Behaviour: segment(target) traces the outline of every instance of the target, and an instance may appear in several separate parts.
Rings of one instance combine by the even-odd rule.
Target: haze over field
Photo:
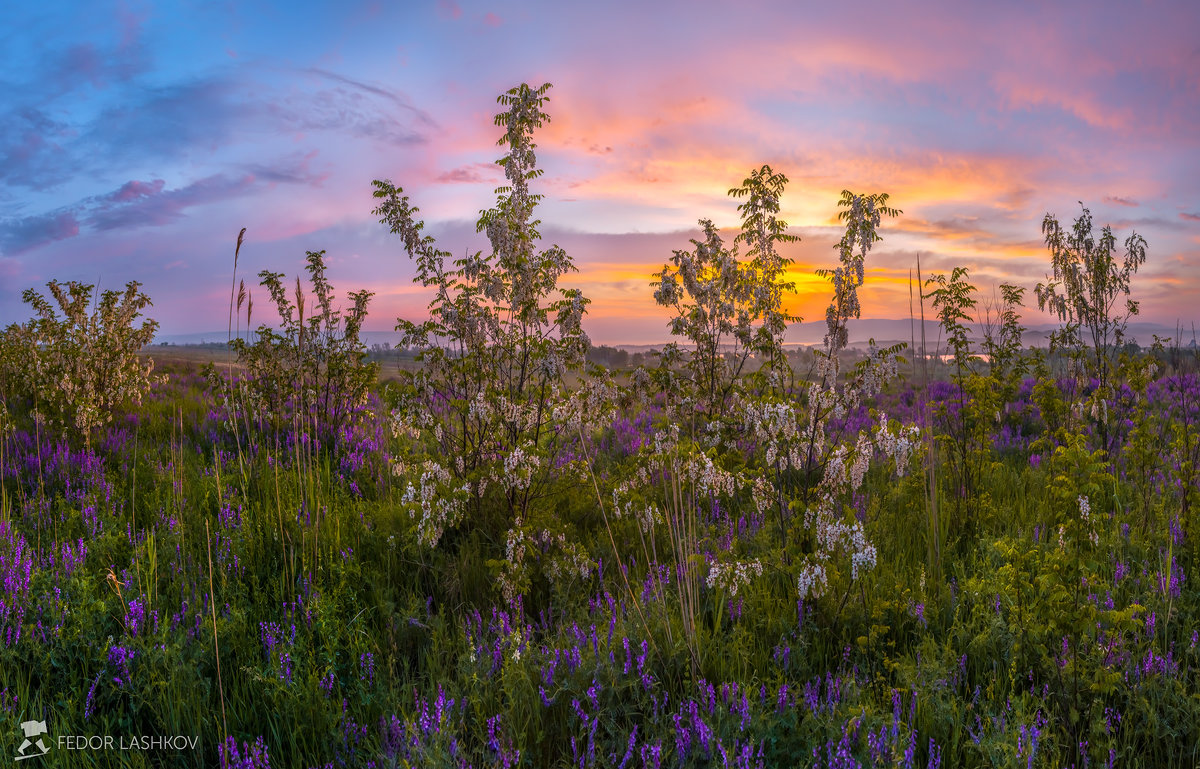
[[[811,271],[835,262],[835,204],[840,191],[889,192],[904,216],[885,222],[863,292],[864,314],[874,318],[908,317],[908,272],[919,252],[926,273],[965,265],[982,291],[1004,280],[1032,287],[1049,267],[1039,225],[1048,210],[1068,224],[1087,204],[1099,225],[1112,223],[1120,241],[1134,228],[1150,242],[1147,262],[1133,283],[1146,322],[1188,328],[1200,305],[1200,7],[1191,2],[968,5],[863,3],[837,8],[766,2],[753,11],[709,4],[490,4],[443,0],[419,4],[238,4],[187,7],[131,2],[9,4],[0,13],[0,325],[29,317],[19,293],[53,278],[115,286],[143,280],[164,336],[225,327],[233,242],[240,227],[249,228],[240,271],[301,271],[305,250],[328,249],[332,280],[339,292],[366,287],[375,291],[368,328],[387,330],[396,316],[422,318],[426,301],[396,240],[372,217],[371,179],[388,177],[405,188],[443,246],[455,253],[486,247],[473,222],[503,178],[496,168],[495,95],[521,82],[551,82],[550,123],[538,135],[544,237],[565,247],[580,270],[564,285],[582,287],[593,302],[585,326],[595,343],[658,343],[667,338],[666,315],[651,299],[650,274],[697,233],[700,216],[732,228],[738,216],[725,192],[764,162],[790,176],[782,213],[804,241],[784,248],[796,260],[797,312],[820,328],[828,285]],[[264,295],[255,322],[271,320]],[[1049,320],[1031,309],[1030,325]]]

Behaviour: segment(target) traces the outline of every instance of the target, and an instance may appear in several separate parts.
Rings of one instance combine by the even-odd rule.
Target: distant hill
[[[910,343],[914,337],[920,342],[920,320],[913,324],[908,318],[898,319],[867,319],[853,320],[849,322],[850,347],[865,347],[871,338],[879,345],[888,345],[900,342]],[[165,343],[179,345],[217,344],[224,346],[228,337],[227,330],[160,335],[155,338],[155,344]],[[1146,322],[1134,322],[1129,324],[1126,332],[1127,340],[1143,345],[1152,344],[1154,335],[1175,338],[1176,327]],[[787,346],[812,346],[822,344],[826,329],[824,322],[801,323],[788,331]],[[1054,324],[1034,324],[1026,328],[1024,343],[1028,346],[1047,346],[1050,334],[1059,327]],[[401,335],[394,331],[365,331],[362,336],[366,345],[385,344],[394,347],[399,344]],[[634,352],[661,349],[670,339],[665,339],[652,343],[622,343],[605,340],[592,340],[596,343]],[[926,345],[931,350],[945,342],[937,322],[927,318],[925,322]],[[1183,329],[1181,344],[1186,347],[1193,339],[1192,329],[1189,325]],[[983,332],[976,327],[974,337],[981,340]]]

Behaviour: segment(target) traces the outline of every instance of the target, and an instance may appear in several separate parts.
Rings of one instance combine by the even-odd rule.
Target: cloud
[[[1180,212],[1179,215],[1180,218],[1186,221],[1195,221],[1200,222],[1200,213],[1196,213]]]
[[[235,126],[245,118],[237,84],[221,78],[206,78],[139,91],[140,97],[106,109],[84,131],[75,149],[83,153],[98,153],[109,168],[136,162],[177,160],[199,147],[209,152],[227,143],[233,134]]]
[[[98,92],[116,84],[126,83],[149,71],[152,63],[142,31],[143,19],[130,12],[122,5],[115,16],[119,24],[119,40],[75,42],[57,50],[51,49],[36,65],[41,75],[37,81],[42,98],[74,94],[88,87]]]
[[[140,103],[136,81],[152,67],[139,18],[121,6],[111,18],[117,22],[116,35],[103,36],[111,30],[87,30],[102,38],[81,40],[66,27],[57,25],[49,35],[38,34],[44,25],[36,22],[28,34],[35,43],[26,48],[6,38],[0,58],[0,67],[5,73],[3,105],[0,109],[0,183],[45,191],[73,177],[78,171],[95,169],[121,141],[107,142],[101,147],[80,145],[99,109],[112,102]],[[59,38],[66,33],[75,38],[67,42]],[[14,22],[13,29],[21,29],[21,21]]]
[[[312,162],[319,156],[319,151],[315,149],[303,154],[297,153],[282,157],[270,163],[258,163],[250,164],[245,167],[255,178],[271,183],[296,184],[319,188],[330,176],[328,170],[320,173],[311,170]]]
[[[77,169],[63,145],[72,139],[73,132],[70,126],[49,116],[42,110],[31,106],[16,109],[0,118],[0,181],[10,186],[20,186],[40,191],[71,178]]]
[[[165,182],[160,179],[149,181],[131,180],[112,192],[86,198],[66,207],[36,215],[0,221],[0,250],[10,256],[33,250],[55,242],[78,236],[83,226],[96,233],[118,229],[162,226],[181,219],[189,209],[238,197],[250,193],[258,183],[254,175],[246,174],[241,176],[214,175],[177,189],[165,189]]]
[[[428,113],[414,106],[406,95],[402,93],[366,83],[326,70],[318,68],[309,68],[307,72],[345,85],[364,93],[380,97],[412,115],[419,123],[428,128],[437,128],[437,123]]]
[[[496,164],[482,163],[474,163],[449,170],[435,177],[434,181],[438,183],[471,183],[494,182],[499,181],[499,172]]]
[[[77,236],[80,231],[79,223],[73,211],[59,211],[7,221],[0,224],[0,247],[6,255],[12,256],[51,243]]]
[[[149,185],[141,182],[131,182],[123,186],[115,195],[135,184],[139,190],[152,189],[150,193],[115,201],[112,196],[103,197],[87,219],[88,224],[98,231],[121,228],[164,225],[180,218],[188,208],[226,200],[246,194],[251,190],[256,181],[254,176],[249,174],[238,178],[216,175],[205,178],[179,189],[163,190],[161,183]]]
[[[1114,196],[1106,196],[1102,199],[1106,202],[1127,207],[1136,207],[1140,204],[1135,200]]]
[[[105,197],[107,200],[117,203],[127,202],[159,194],[166,183],[161,179],[156,179],[150,182],[146,182],[135,180],[129,181],[116,191]]]
[[[407,146],[427,142],[429,133],[438,126],[429,114],[415,106],[401,93],[361,82],[324,70],[311,68],[303,71],[321,83],[315,90],[293,91],[268,101],[264,109],[278,131],[291,133],[317,131],[325,131],[378,141],[395,146]]]
[[[125,89],[119,102],[102,109],[90,119],[79,115],[66,115],[62,120],[37,106],[18,107],[6,115],[0,115],[0,181],[9,186],[48,191],[85,173],[103,176],[131,164],[176,161],[200,146],[209,152],[226,143],[239,116],[232,84],[221,80],[209,79],[145,90]]]
[[[31,95],[8,111],[0,110],[0,184],[48,192],[85,173],[104,179],[132,167],[158,167],[195,157],[199,152],[212,159],[262,151],[254,145],[262,140],[320,131],[402,147],[425,143],[438,124],[403,93],[325,70],[310,68],[298,72],[316,80],[317,89],[293,90],[288,82],[270,81],[271,71],[247,65],[230,65],[239,75],[211,74],[148,88],[124,81],[90,113],[58,108]],[[273,169],[259,163],[251,166],[256,176],[274,181],[319,184],[326,175],[309,173],[303,166],[303,155],[287,161],[288,168]],[[72,61],[72,73],[87,78],[94,59],[82,49]]]

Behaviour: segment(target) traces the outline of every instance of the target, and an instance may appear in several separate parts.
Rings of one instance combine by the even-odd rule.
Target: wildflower
[[[721,589],[736,597],[740,588],[749,584],[752,578],[761,576],[763,569],[762,563],[756,559],[748,562],[733,562],[723,563],[715,560],[711,563],[706,583],[710,589]]]

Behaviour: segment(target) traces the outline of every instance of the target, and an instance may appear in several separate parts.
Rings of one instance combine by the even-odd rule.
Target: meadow
[[[965,270],[914,278],[914,315],[938,321],[944,342],[850,349],[848,333],[871,249],[898,214],[885,195],[844,194],[838,203],[845,234],[831,262],[825,344],[799,355],[785,351],[789,262],[776,247],[794,237],[778,215],[787,178],[764,165],[731,191],[743,226],[731,244],[711,222],[654,277],[655,300],[671,312],[673,343],[639,364],[589,364],[583,293],[557,287],[573,265],[561,248],[538,248],[533,133],[544,121],[547,88],[518,87],[500,97],[506,185],[478,222],[491,250],[455,259],[427,236],[402,188],[376,181],[377,214],[417,265],[418,281],[434,295],[426,321],[399,323],[414,361],[380,371],[359,340],[372,294],[353,292],[342,310],[319,251],[307,254],[307,286],[266,270],[258,276],[274,317],[251,334],[255,294],[237,274],[241,235],[231,262],[230,351],[207,365],[183,357],[152,367],[150,297],[71,284],[25,293],[35,318],[0,335],[0,726],[5,750],[33,766],[444,767],[1196,767],[1200,748],[1200,356],[1171,339],[1140,347],[1123,340],[1124,323],[1139,310],[1127,297],[1147,244],[1131,234],[1121,261],[1109,229],[1095,236],[1087,209],[1066,230],[1049,214],[1043,226],[1051,278],[1034,292],[1064,323],[1048,351],[1022,346],[1023,288],[1004,285],[996,301],[981,301]],[[47,751],[22,745],[24,723],[45,720]],[[72,749],[64,736],[113,736],[116,748]]]

